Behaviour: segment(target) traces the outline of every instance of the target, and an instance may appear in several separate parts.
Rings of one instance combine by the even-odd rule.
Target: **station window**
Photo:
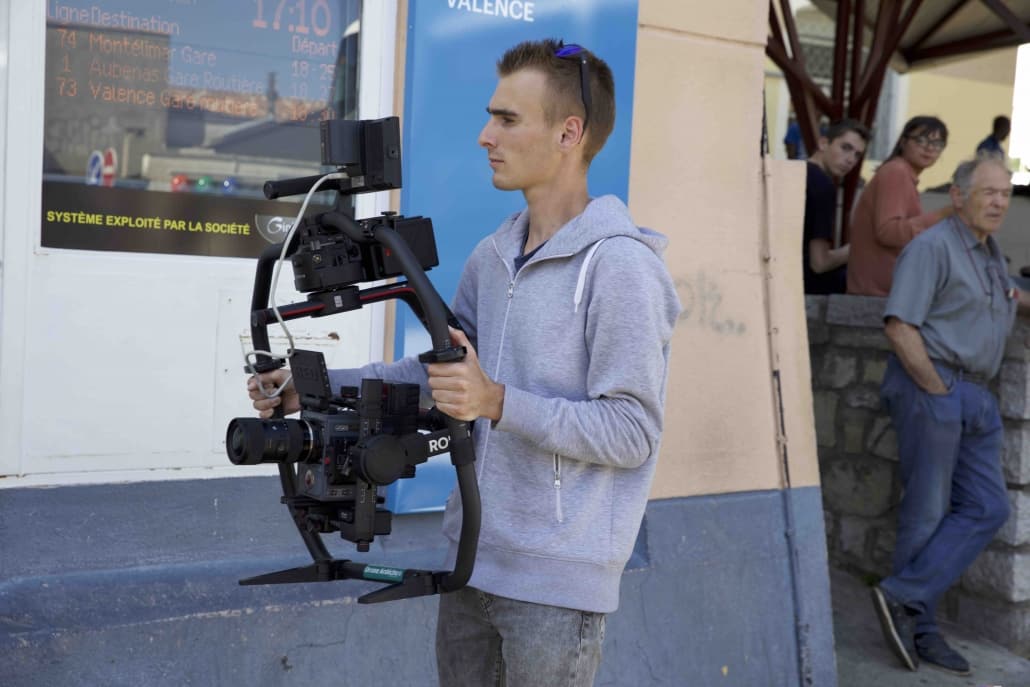
[[[42,246],[57,248],[250,257],[283,238],[297,204],[265,200],[260,189],[266,180],[312,175],[321,172],[318,123],[325,118],[357,118],[361,0],[256,0],[244,3],[202,3],[195,0],[51,0],[47,8]]]

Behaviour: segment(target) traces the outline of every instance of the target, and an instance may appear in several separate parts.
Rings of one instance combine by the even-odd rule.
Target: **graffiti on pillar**
[[[746,325],[742,322],[727,316],[723,310],[723,294],[720,282],[701,271],[691,275],[676,277],[675,282],[682,306],[680,321],[693,326],[705,328],[723,335],[742,336],[746,330]]]

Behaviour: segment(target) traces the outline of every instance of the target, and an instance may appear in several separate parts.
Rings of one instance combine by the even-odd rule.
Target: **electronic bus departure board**
[[[264,181],[320,173],[318,121],[329,118],[356,118],[361,0],[241,0],[233,3],[198,0],[65,0],[47,2],[42,215],[41,244],[46,247],[246,257],[257,256],[268,243],[283,240],[298,204],[264,200],[260,190]]]

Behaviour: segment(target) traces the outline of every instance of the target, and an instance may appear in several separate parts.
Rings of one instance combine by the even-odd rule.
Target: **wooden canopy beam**
[[[833,102],[812,79],[805,66],[800,46],[800,40],[790,12],[788,0],[781,0],[782,24],[777,14],[774,0],[769,1],[769,26],[771,34],[767,42],[766,54],[783,71],[804,143],[808,150],[814,150],[817,144],[819,115],[834,112]],[[792,55],[787,55],[787,45],[791,46]]]
[[[1019,38],[1021,43],[1026,43],[1030,42],[1030,27],[1022,23],[1018,17],[1000,0],[981,0],[981,2],[1005,23],[1013,33],[1013,34]]]
[[[789,40],[792,59],[798,64],[804,66],[804,57],[796,27],[793,17],[792,9],[788,0],[780,0],[780,8],[782,20]]]
[[[878,93],[880,89],[876,82],[882,82],[891,56],[896,50],[904,34],[907,30],[924,0],[910,0],[904,16],[899,21],[898,16],[901,11],[901,3],[896,3],[885,25],[881,26],[881,21],[877,25],[877,34],[882,31],[886,33],[881,44],[881,52],[874,57],[871,53],[858,92],[853,97],[853,102],[861,104],[871,95],[874,90]],[[881,11],[881,16],[887,14]]]
[[[917,38],[913,42],[909,49],[917,49],[921,46],[939,30],[961,9],[973,0],[956,0],[952,6],[927,30]]]
[[[807,93],[811,96],[819,110],[825,113],[833,111],[833,104],[831,100],[813,80],[805,70],[787,57],[781,46],[771,43],[767,47],[766,53],[783,71],[799,81]]]
[[[853,79],[851,86],[851,98],[853,104],[855,98],[869,81],[875,65],[879,63],[881,55],[885,54],[889,57],[889,52],[884,49],[891,32],[890,27],[897,22],[897,16],[900,11],[900,3],[886,0],[880,0],[879,7],[867,58],[861,74],[857,79]]]
[[[915,51],[907,50],[902,53],[910,65],[932,59],[955,56],[985,50],[1019,45],[1023,42],[1008,29],[1004,29],[920,49]]]
[[[835,108],[830,119],[839,119],[843,113],[844,94],[847,77],[847,66],[848,32],[851,8],[851,0],[839,0],[837,5],[833,65],[831,100]]]
[[[864,24],[865,0],[857,0],[853,9],[852,20],[851,67],[851,88],[853,92],[855,82],[860,78],[861,69],[862,47],[864,43],[865,28]],[[846,102],[843,110],[852,117],[856,116],[850,102]]]

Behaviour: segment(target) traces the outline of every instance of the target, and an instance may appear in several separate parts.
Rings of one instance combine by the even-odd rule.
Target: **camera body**
[[[365,551],[376,535],[388,535],[391,530],[392,514],[382,506],[384,499],[377,491],[401,478],[414,478],[416,466],[434,455],[446,452],[450,442],[443,415],[419,409],[420,388],[415,384],[387,383],[378,379],[363,379],[360,387],[342,387],[337,395],[332,393],[322,353],[297,350],[289,362],[302,408],[299,419],[234,418],[228,426],[226,443],[230,461],[241,466],[265,463],[296,464],[296,493],[287,499],[306,530],[323,534],[340,531],[341,536]]]
[[[339,290],[361,282],[370,282],[400,276],[403,272],[395,256],[379,244],[357,242],[336,230],[325,226],[316,217],[304,220],[298,228],[298,246],[291,259],[296,289],[302,293],[319,293]],[[395,230],[411,249],[423,270],[427,270],[439,264],[431,219],[420,217],[405,217],[385,212],[382,216],[361,220],[356,223],[366,235],[373,236],[382,226]]]

